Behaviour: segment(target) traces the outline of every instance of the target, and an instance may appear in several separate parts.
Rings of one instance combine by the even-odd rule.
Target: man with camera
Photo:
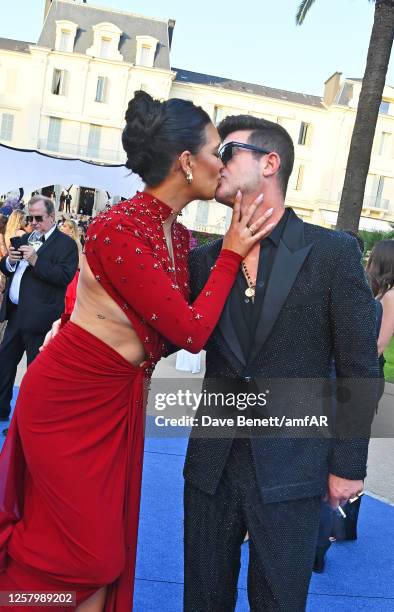
[[[7,279],[4,297],[0,311],[0,322],[7,320],[8,324],[0,348],[0,420],[8,420],[10,414],[12,394],[17,367],[25,351],[28,366],[37,355],[45,337],[53,322],[63,313],[66,289],[75,274],[78,264],[78,250],[75,241],[57,229],[55,221],[55,209],[51,199],[41,195],[32,196],[28,205],[30,221],[33,231],[30,235],[12,238],[8,256],[0,260],[0,271],[6,275]]]

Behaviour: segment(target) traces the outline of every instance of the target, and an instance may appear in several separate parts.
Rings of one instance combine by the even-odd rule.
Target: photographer
[[[29,201],[29,213],[33,232],[22,237],[12,237],[8,256],[3,257],[0,262],[0,270],[7,278],[3,302],[0,311],[0,322],[9,320],[0,349],[0,420],[8,420],[11,410],[10,406],[17,367],[25,351],[28,366],[36,356],[48,330],[63,311],[65,294],[67,286],[74,276],[78,265],[78,250],[74,241],[56,228],[54,204],[51,199],[37,194]]]

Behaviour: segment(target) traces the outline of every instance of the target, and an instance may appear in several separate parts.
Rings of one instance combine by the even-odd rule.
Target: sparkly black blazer
[[[338,407],[345,406],[343,413],[351,425],[360,414],[373,416],[375,398],[369,382],[379,376],[377,355],[374,299],[366,281],[357,241],[348,234],[305,223],[291,210],[273,264],[250,355],[244,357],[236,331],[237,322],[231,319],[230,308],[226,305],[218,325],[206,345],[206,387],[211,379],[228,386],[229,380],[249,383],[263,379],[281,379],[281,388],[290,390],[295,380],[327,380],[330,376],[330,367],[334,356],[338,379],[355,381],[345,392],[346,400]],[[298,437],[279,426],[273,436],[258,435],[251,440],[257,479],[263,500],[271,502],[317,495],[325,492],[328,472],[350,479],[363,479],[366,474],[368,435],[345,435],[334,440],[325,435]],[[213,493],[217,486],[232,443],[231,434],[204,439],[201,427],[195,429],[189,442],[184,472],[185,478],[206,492]],[[221,239],[192,250],[189,257],[190,280],[192,300],[199,294],[221,249]],[[294,403],[294,396],[301,399],[298,407],[307,415],[320,414],[321,403],[308,388],[305,393],[299,392],[277,400],[272,396],[268,406],[274,415],[278,404],[286,414]],[[212,414],[212,408],[207,408],[207,414]],[[305,390],[307,383],[299,385]]]

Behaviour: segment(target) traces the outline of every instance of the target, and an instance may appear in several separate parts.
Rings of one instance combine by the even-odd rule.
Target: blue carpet
[[[183,485],[182,470],[187,444],[187,437],[163,438],[147,438],[145,448],[143,480],[135,591],[135,612],[182,612],[183,568],[183,545],[182,541],[183,501],[182,497]],[[361,507],[359,521],[359,537],[358,541],[334,544],[328,552],[325,572],[321,575],[313,574],[308,600],[307,612],[354,612],[359,611],[394,612],[394,507],[364,495]],[[237,612],[248,612],[246,585],[246,574],[248,558],[248,545],[243,545],[242,550],[242,561],[237,608]],[[14,388],[14,401],[18,391]]]
[[[183,484],[182,473],[183,463],[187,442],[186,438],[147,438],[145,448],[142,500],[136,577],[135,612],[182,612],[182,490]],[[394,507],[364,495],[361,507],[359,521],[359,537],[358,541],[334,544],[328,552],[325,572],[321,575],[313,574],[308,601],[307,612],[330,612],[338,610],[349,612],[364,610],[384,612],[394,611]],[[246,574],[248,558],[248,548],[246,544],[242,548],[242,564],[239,585],[237,612],[249,611],[246,588]]]

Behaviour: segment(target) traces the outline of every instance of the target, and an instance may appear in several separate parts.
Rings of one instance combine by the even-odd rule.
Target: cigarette
[[[354,497],[349,499],[349,503],[353,503],[363,495],[364,495],[364,492],[361,492]]]
[[[341,505],[340,507],[339,505],[337,509],[343,518],[346,518],[346,514],[342,508]]]

